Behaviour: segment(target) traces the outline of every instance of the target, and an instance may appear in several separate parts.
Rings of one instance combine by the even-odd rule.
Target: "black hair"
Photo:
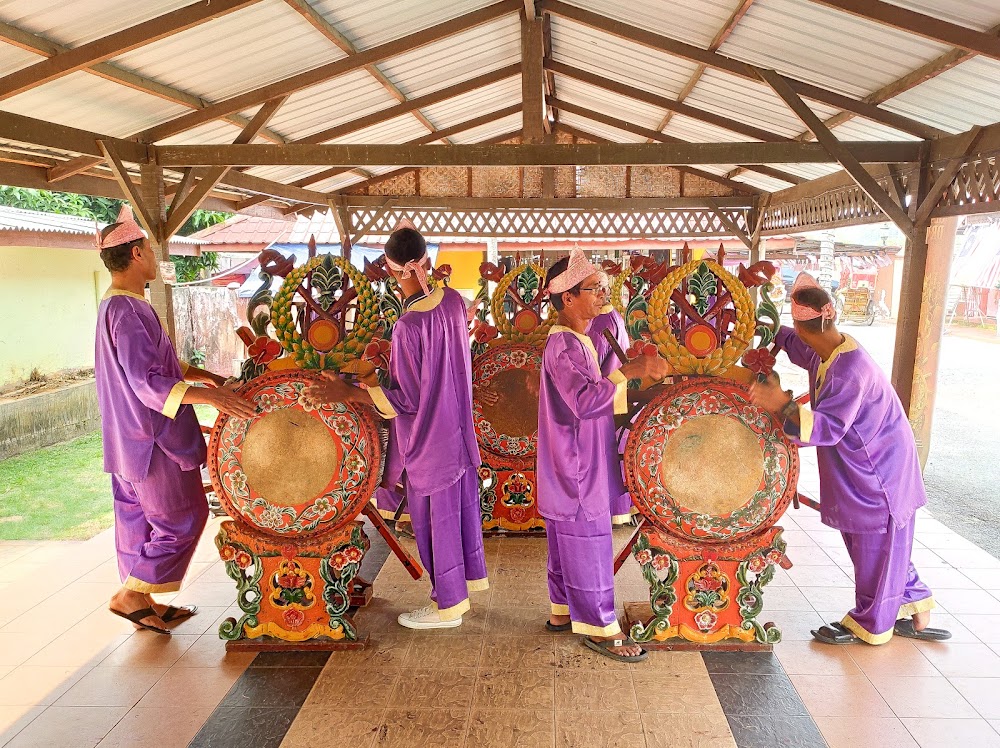
[[[100,256],[106,268],[112,273],[124,272],[132,263],[132,253],[134,248],[142,245],[143,239],[141,238],[103,249],[101,249]],[[100,232],[102,241],[122,224],[115,223],[107,226]]]
[[[826,290],[816,287],[805,287],[793,293],[792,298],[797,303],[810,308],[818,312],[822,310],[825,305],[832,304],[832,299]],[[821,333],[832,324],[832,321],[824,320],[821,316],[810,320],[798,320],[797,322],[805,331],[815,334]]]
[[[546,288],[548,288],[553,280],[563,273],[568,269],[569,259],[568,255],[556,261],[548,270],[546,276]],[[550,290],[549,300],[553,307],[558,311],[562,311],[564,308],[562,293],[569,293],[574,296],[578,296],[581,291],[581,282],[563,292],[553,294]]]
[[[424,237],[415,229],[407,227],[395,230],[388,238],[384,250],[387,257],[398,265],[403,265],[408,262],[418,260],[426,254],[426,243]]]

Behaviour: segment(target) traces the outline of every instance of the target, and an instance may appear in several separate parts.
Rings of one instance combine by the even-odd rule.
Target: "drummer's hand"
[[[499,400],[499,394],[491,388],[487,386],[474,386],[474,393],[476,398],[488,406],[495,406]]]
[[[778,376],[772,373],[764,382],[754,381],[750,388],[750,399],[757,406],[769,412],[776,414],[780,413],[790,400],[788,393],[782,390]]]
[[[658,381],[663,379],[672,372],[667,361],[659,355],[648,356],[641,355],[631,360],[620,368],[622,375],[629,379],[646,379]]]
[[[323,381],[311,384],[303,390],[303,400],[312,407],[320,407],[326,404],[336,402],[349,402],[357,388],[348,384],[336,374],[332,372],[325,371],[321,373]]]
[[[235,392],[239,382],[212,388],[199,388],[201,398],[205,403],[214,407],[221,412],[230,416],[243,419],[249,419],[256,415],[256,406]]]

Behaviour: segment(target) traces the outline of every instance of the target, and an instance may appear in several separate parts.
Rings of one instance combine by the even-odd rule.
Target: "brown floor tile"
[[[176,707],[215,708],[242,673],[245,668],[232,666],[212,668],[172,668],[153,686],[139,702],[138,706],[158,708]]]
[[[545,606],[549,605],[548,589],[544,580],[536,584],[528,584],[506,585],[494,589],[491,601],[491,607],[522,607]]]
[[[716,692],[709,675],[682,674],[678,675],[654,672],[643,672],[638,670],[633,672],[633,683],[639,709],[641,713],[654,712],[674,714],[697,714],[722,717],[723,713]]]
[[[1000,600],[988,594],[983,594],[979,591],[974,591],[959,589],[942,589],[935,590],[934,597],[939,607],[954,615],[970,614],[979,615],[1000,615]]]
[[[939,675],[938,671],[914,644],[912,640],[901,637],[894,637],[886,643],[878,646],[851,646],[849,653],[862,671],[870,678],[885,676],[934,676]]]
[[[972,705],[981,717],[988,719],[1000,719],[1000,678],[991,678],[975,677],[971,678],[959,677],[954,677],[949,679],[951,683]]]
[[[173,666],[175,668],[194,668],[217,667],[228,669],[236,668],[241,670],[249,665],[253,660],[255,655],[251,652],[227,652],[224,641],[215,634],[207,634],[202,636],[195,637],[195,642],[187,649],[183,653]]]
[[[862,746],[876,748],[917,748],[918,745],[901,721],[894,717],[884,718],[872,717],[863,712],[859,712],[850,718],[813,716],[817,725],[830,748],[858,748]]]
[[[577,635],[554,636],[555,644],[556,667],[562,669],[617,670],[626,672],[629,668],[629,663],[619,662],[602,655],[591,649],[584,644],[584,637]]]
[[[863,676],[862,672],[845,648],[834,647],[813,641],[783,641],[775,645],[774,652],[786,673],[790,675],[814,675]]]
[[[127,713],[127,707],[53,707],[48,708],[19,732],[5,748],[53,748],[67,746],[74,748],[92,748],[100,742]]]
[[[893,711],[865,676],[790,675],[790,679],[811,716],[850,717],[860,714],[876,717],[894,717]]]
[[[764,589],[764,611],[761,615],[765,616],[772,611],[786,610],[795,611],[812,611],[813,607],[803,594],[799,588],[793,586],[785,587],[769,587]]]
[[[1000,735],[983,719],[943,719],[913,718],[901,720],[922,748],[943,748],[947,747],[964,748],[975,746],[979,748],[1000,748]]]
[[[98,664],[128,639],[129,635],[96,636],[91,632],[72,630],[56,639],[32,655],[24,664],[43,666],[94,666]],[[159,636],[152,633],[144,632],[144,636]]]
[[[98,667],[147,667],[168,668],[172,666],[199,640],[199,636],[175,634],[169,637],[161,636],[132,636],[99,663]],[[223,643],[216,638],[220,645]]]
[[[704,675],[708,672],[700,652],[693,651],[689,652],[652,651],[648,651],[648,657],[644,662],[630,664],[629,669],[636,672],[649,673],[684,674]]]
[[[640,716],[637,712],[590,711],[584,712],[556,711],[556,748],[632,748],[645,745],[643,726]]]
[[[42,706],[0,706],[0,746],[4,746],[18,733],[48,707]]]
[[[636,711],[638,706],[632,684],[632,676],[631,672],[571,670],[557,670],[555,676],[556,710],[587,711]]]
[[[365,707],[370,708],[386,708],[400,673],[396,668],[386,669],[375,667],[361,667],[350,669],[333,668],[328,661],[306,700],[303,708],[329,708],[341,704],[352,704],[356,702],[359,689],[363,688],[365,692]]]
[[[782,642],[793,641],[808,641],[813,639],[810,630],[817,629],[826,622],[818,613],[802,611],[772,611],[762,616],[762,622],[774,622],[782,632]]]
[[[914,642],[916,647],[926,659],[928,659],[937,670],[947,677],[984,678],[1000,678],[1000,656],[986,644],[978,643],[946,641],[948,642]]]
[[[508,607],[504,606],[491,608],[487,620],[486,633],[491,636],[528,635],[545,632],[544,624],[549,615],[549,603],[540,603],[536,606],[522,607]]]
[[[200,606],[227,607],[235,603],[237,599],[236,583],[232,581],[226,582],[211,582],[197,579],[194,583],[182,590],[174,600],[174,604],[181,605],[196,604]]]
[[[414,748],[418,746],[433,746],[437,748],[460,748],[464,745],[469,712],[466,708],[414,709],[393,709],[386,710],[376,743],[377,748]]]
[[[713,716],[702,714],[685,714],[681,717],[675,714],[657,713],[643,713],[641,718],[648,748],[736,748],[736,743],[724,716]]]
[[[49,636],[35,633],[5,633],[0,630],[0,666],[9,667],[16,667],[24,663],[36,653],[51,643],[53,639]]]
[[[482,668],[499,669],[516,669],[547,668],[555,666],[555,644],[558,637],[542,634],[537,636],[489,636],[485,638],[480,664]]]
[[[895,715],[900,718],[975,718],[979,716],[975,710],[947,679],[940,677],[880,677],[871,680],[879,693],[892,709]]]
[[[370,748],[378,736],[384,710],[367,708],[351,709],[338,709],[332,706],[302,707],[281,744],[280,748],[319,748],[323,746],[351,746],[351,748]]]
[[[389,707],[403,709],[407,708],[414,709],[432,708],[437,709],[467,709],[471,704],[476,677],[476,670],[471,668],[449,669],[404,669],[396,682],[389,700]]]
[[[855,607],[855,589],[847,587],[804,586],[799,588],[805,598],[815,610],[841,610],[845,613]]]
[[[361,650],[350,650],[332,653],[326,668],[333,670],[338,669],[364,667],[393,668],[401,666],[417,636],[399,626],[400,632],[374,632],[370,634],[367,646]]]
[[[58,706],[80,706],[84,707],[103,706],[120,706],[133,707],[168,671],[161,668],[113,667],[93,668],[54,703]]]
[[[474,668],[479,666],[480,657],[485,637],[473,635],[438,636],[433,632],[415,634],[401,666],[406,669],[427,668]]]
[[[218,637],[218,628],[222,618],[230,610],[232,606],[203,606],[199,603],[199,610],[196,615],[185,620],[172,628],[172,634],[183,636],[198,636],[210,634]]]
[[[185,748],[209,718],[213,710],[208,708],[182,707],[176,708],[133,708],[124,717],[99,744],[99,748],[134,748],[138,746],[146,746],[158,748]]]
[[[476,748],[553,748],[555,739],[555,716],[553,711],[542,711],[520,710],[514,712],[506,710],[484,710],[474,709],[471,716],[465,745]]]
[[[490,669],[479,669],[475,685],[474,704],[475,709],[501,709],[516,712],[528,709],[553,709],[555,704],[554,692],[555,674],[552,669],[530,670]]]
[[[953,617],[966,628],[979,640],[988,644],[1000,644],[1000,615],[986,615],[962,614]],[[932,626],[944,626],[941,618],[932,614]]]
[[[60,667],[38,667],[25,665],[15,669],[7,676],[0,681],[0,706],[47,706],[54,702],[89,672],[90,668]]]

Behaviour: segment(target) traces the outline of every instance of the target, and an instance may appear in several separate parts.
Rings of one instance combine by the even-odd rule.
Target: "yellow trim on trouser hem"
[[[850,632],[865,642],[872,645],[879,645],[887,642],[893,637],[893,629],[881,634],[871,634],[859,624],[848,614],[844,618],[841,622],[841,625],[848,629]]]
[[[171,389],[161,411],[161,413],[171,419],[175,418],[180,407],[185,394],[191,385],[183,381],[178,381]]]
[[[377,410],[382,417],[388,419],[394,418],[398,415],[383,391],[382,387],[369,387],[367,391],[371,398]]]
[[[436,603],[433,603],[435,608],[437,608],[440,620],[443,621],[452,621],[461,618],[464,613],[469,611],[471,607],[469,599],[467,598],[456,605],[443,609],[439,608]]]
[[[623,633],[617,620],[612,624],[602,627],[595,626],[588,624],[575,621],[572,621],[572,632],[576,634],[582,634],[592,636],[614,636]]]
[[[805,405],[799,404],[800,437],[800,441],[807,444],[811,439],[814,422],[813,414],[810,408]]]
[[[908,616],[912,616],[919,613],[929,611],[935,608],[936,606],[933,596],[921,600],[902,605],[899,610],[898,618],[902,618]]]
[[[550,603],[550,607],[551,615],[562,616],[567,616],[570,614],[568,605],[552,603]]]
[[[377,510],[381,516],[386,519],[392,520],[396,519],[395,516],[395,512],[382,509]],[[404,513],[400,515],[397,521],[402,522],[411,522],[409,513]]]
[[[632,518],[632,514],[625,514],[621,515],[612,515],[612,524],[626,524],[630,522]]]
[[[616,386],[613,403],[613,411],[615,415],[625,414],[628,412],[627,389],[628,380],[620,371],[616,370],[609,374],[607,378]]]
[[[170,593],[179,591],[181,587],[181,581],[159,584],[148,583],[130,576],[124,582],[124,588],[141,593]]]
[[[490,586],[488,578],[481,578],[483,579],[467,580],[467,590],[470,592],[478,592],[488,590]]]

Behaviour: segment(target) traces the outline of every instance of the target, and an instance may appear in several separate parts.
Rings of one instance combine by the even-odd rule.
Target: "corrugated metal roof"
[[[949,132],[956,133],[964,131],[975,125],[991,124],[1000,120],[1000,61],[982,58],[974,58],[886,102],[884,108],[928,123]]]
[[[294,221],[237,214],[218,224],[213,225],[190,236],[210,245],[257,244],[265,246],[286,236],[290,231]],[[219,251],[225,251],[225,247],[219,247]]]
[[[645,142],[645,138],[630,132],[622,131],[616,128],[567,112],[560,112],[560,123],[614,142],[633,143]]]
[[[195,144],[204,145],[213,144],[231,144],[240,133],[240,128],[233,124],[223,121],[216,120],[159,141],[157,143],[162,145]]]
[[[519,75],[422,109],[423,114],[439,129],[447,128],[481,115],[521,102],[521,78]]]
[[[10,44],[2,44],[0,47],[0,76],[5,76],[16,71],[38,62],[44,59],[44,57],[35,53],[23,50]]]
[[[892,4],[912,10],[960,25],[984,31],[1000,24],[1000,8],[994,0],[891,0]]]
[[[564,76],[555,75],[555,87],[558,97],[572,104],[585,107],[630,123],[651,129],[657,128],[662,121],[667,110]]]
[[[735,180],[768,192],[776,192],[787,188],[790,186],[787,182],[754,172],[746,172],[738,175],[734,178]]]
[[[895,140],[915,141],[920,139],[915,136],[867,119],[857,117],[832,129],[833,133],[841,140],[849,141],[854,140],[888,141]]]
[[[4,206],[0,206],[0,231],[21,231],[78,235],[93,237],[95,233],[95,220],[84,217],[28,210]],[[171,243],[195,245],[203,243],[193,236],[185,237],[175,236],[171,238]],[[102,229],[109,224],[97,221],[97,226]]]
[[[519,112],[493,121],[485,125],[454,135],[451,139],[454,143],[461,144],[475,143],[516,131],[520,131],[523,118]]]

